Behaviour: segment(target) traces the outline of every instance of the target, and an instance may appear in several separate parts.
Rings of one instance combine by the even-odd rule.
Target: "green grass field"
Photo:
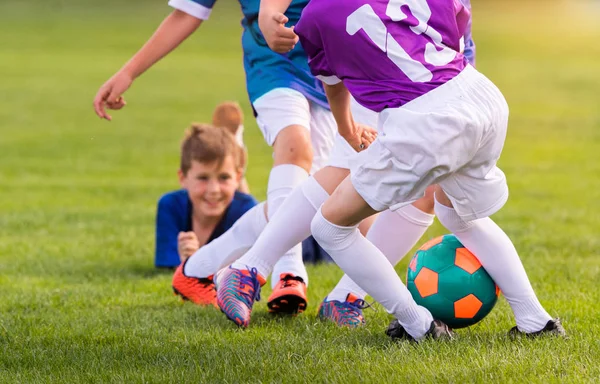
[[[478,47],[478,67],[501,87],[512,107],[509,135],[501,165],[508,175],[512,199],[495,218],[514,240],[538,295],[550,313],[561,317],[571,339],[509,340],[505,333],[515,323],[504,299],[482,323],[458,332],[459,340],[447,343],[426,342],[419,344],[390,342],[383,332],[390,319],[381,306],[366,311],[368,326],[357,330],[342,329],[316,320],[317,305],[342,274],[333,264],[310,267],[309,310],[296,318],[271,318],[264,302],[258,302],[250,329],[239,330],[216,310],[181,303],[170,293],[171,274],[153,269],[153,224],[156,200],[163,192],[177,187],[178,144],[189,121],[208,121],[213,107],[222,99],[240,100],[247,114],[246,139],[250,152],[249,181],[254,194],[263,199],[271,156],[252,118],[245,92],[239,45],[239,9],[224,1],[190,41],[138,80],[127,96],[129,104],[110,124],[95,117],[90,103],[98,87],[141,45],[168,11],[164,1],[101,2],[62,0],[29,3],[7,0],[0,3],[0,382],[136,383],[141,382],[374,382],[515,382],[600,382],[600,240],[600,109],[600,57],[598,17],[600,9],[583,5],[574,9],[549,5],[474,1],[474,34]],[[425,238],[445,233],[437,223]],[[397,267],[404,276],[406,260]]]

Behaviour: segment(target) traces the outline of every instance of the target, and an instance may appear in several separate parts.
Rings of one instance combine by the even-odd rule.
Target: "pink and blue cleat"
[[[216,286],[217,290],[217,304],[221,310],[228,318],[239,326],[244,328],[248,327],[250,320],[254,302],[260,300],[260,293],[261,287],[266,281],[257,271],[255,267],[248,270],[239,270],[230,266],[219,273]]]
[[[327,300],[327,297],[321,304],[318,313],[318,317],[323,320],[330,320],[338,325],[353,328],[359,327],[365,323],[362,310],[368,306],[364,300],[359,298],[350,292],[344,302],[336,300]]]

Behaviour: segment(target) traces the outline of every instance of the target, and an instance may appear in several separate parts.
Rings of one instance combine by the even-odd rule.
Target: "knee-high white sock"
[[[360,234],[356,226],[350,227],[343,227],[330,223],[319,210],[312,222],[311,227],[313,236],[329,254],[340,268],[353,280],[378,302],[382,304],[389,313],[394,315],[409,334],[417,340],[423,337],[429,329],[433,319],[431,313],[423,307],[417,305],[413,298],[396,273],[392,265],[376,247]]]
[[[283,203],[296,187],[302,183],[308,177],[308,173],[302,168],[298,166],[290,164],[283,164],[273,168],[270,174],[267,191],[268,213],[269,220],[272,219]],[[307,282],[308,276],[302,258],[302,244],[298,243],[286,250],[277,263],[280,268],[276,268],[276,273],[272,276],[271,281],[272,288],[276,285],[279,279],[279,275],[284,272],[288,272],[301,277]]]
[[[455,234],[462,244],[474,254],[501,290],[514,312],[518,328],[524,332],[533,332],[541,330],[551,318],[540,303],[531,285],[518,254],[512,242],[500,227],[489,218],[485,218],[467,222],[461,219],[454,209],[441,204],[435,201],[435,211],[441,223],[450,231]]]
[[[328,194],[312,176],[295,189],[281,206],[278,212],[267,225],[250,250],[232,266],[236,268],[256,267],[259,273],[264,276],[268,276],[276,265],[274,281],[279,277],[279,273],[291,272],[303,278],[307,284],[308,278],[303,264],[294,264],[303,266],[301,270],[294,271],[284,270],[291,268],[284,259],[281,269],[278,262],[286,251],[306,238],[310,235],[310,224],[319,206],[328,198]]]
[[[241,217],[235,223],[230,229],[213,241],[203,246],[188,259],[185,265],[184,274],[191,277],[204,278],[214,274],[219,270],[233,262],[245,253],[255,242],[258,237],[267,224],[267,220],[265,214],[265,204],[264,202],[257,205],[248,211]]]
[[[284,201],[298,185],[308,178],[308,173],[302,168],[298,166],[290,164],[283,164],[273,168],[270,173],[267,190],[268,217],[270,221],[281,205]]]
[[[403,207],[395,211],[388,210],[380,213],[371,227],[368,232],[366,238],[382,252],[392,265],[396,265],[415,245],[433,222],[435,216],[422,211],[411,204]],[[350,292],[363,300],[367,293],[355,283],[348,275],[344,275],[340,281],[327,297],[328,300],[344,301]]]

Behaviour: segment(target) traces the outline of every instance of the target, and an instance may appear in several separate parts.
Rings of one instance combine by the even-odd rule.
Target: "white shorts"
[[[370,206],[376,210],[397,209],[422,197],[427,186],[438,183],[451,200],[458,215],[467,221],[490,216],[504,205],[508,197],[508,189],[504,173],[496,166],[504,145],[508,120],[508,106],[502,94],[494,84],[469,65],[463,72],[447,83],[401,107],[382,111],[379,116],[379,137],[374,143],[351,160],[351,174],[354,187]]]
[[[349,169],[350,167],[350,160],[358,154],[339,134],[336,134],[335,140],[328,163],[326,165],[338,168]],[[351,100],[351,110],[355,122],[369,126],[376,129],[378,125],[378,113],[377,113],[366,108],[361,105],[353,98]]]
[[[311,141],[313,149],[313,160],[311,174],[322,168],[328,161],[337,130],[335,119],[329,110],[308,99],[301,93],[295,90],[287,88],[277,88],[272,90],[255,100],[253,107],[257,114],[257,124],[268,144],[272,146],[279,132],[290,125],[299,125],[305,127],[310,131]]]

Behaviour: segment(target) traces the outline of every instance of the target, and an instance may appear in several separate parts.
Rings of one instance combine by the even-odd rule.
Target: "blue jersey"
[[[177,240],[179,232],[185,232],[192,231],[192,204],[189,198],[186,190],[177,190],[164,195],[159,199],[156,218],[156,234],[155,267],[177,267],[180,263],[180,259],[177,248],[178,242]],[[225,213],[221,221],[216,226],[207,242],[208,243],[221,235],[225,232],[245,213],[257,204],[257,201],[250,195],[239,192],[236,192],[232,201]]]
[[[244,54],[244,67],[246,75],[247,92],[252,103],[259,97],[276,88],[290,88],[298,91],[311,100],[328,109],[329,108],[322,83],[312,75],[308,66],[308,59],[301,45],[297,44],[293,50],[286,54],[279,54],[272,51],[268,46],[258,26],[258,16],[260,0],[239,0],[243,15],[242,25],[244,30],[242,37],[242,46]],[[198,18],[205,20],[209,17],[216,0],[170,0],[169,5]],[[289,26],[294,25],[298,22],[303,9],[310,0],[293,0],[285,14],[289,19]]]
[[[177,247],[178,243],[177,239],[179,232],[185,232],[192,231],[192,204],[188,197],[187,190],[177,190],[164,195],[159,199],[156,218],[156,233],[155,266],[174,268],[180,264],[180,260]],[[231,228],[235,222],[249,210],[257,204],[256,200],[250,195],[236,191],[233,201],[227,209],[223,218],[216,227],[208,240],[207,244],[221,235]],[[303,258],[305,263],[332,262],[331,258],[318,244],[311,236],[302,242]]]

